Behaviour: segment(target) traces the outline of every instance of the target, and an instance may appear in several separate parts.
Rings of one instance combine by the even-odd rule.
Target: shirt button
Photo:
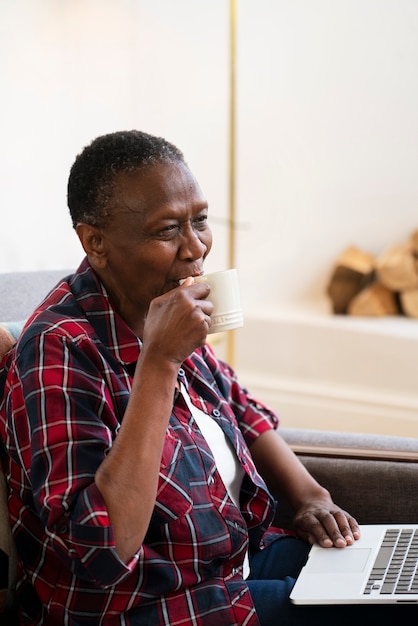
[[[178,372],[179,377],[183,377],[185,376],[185,372],[184,369],[180,368]]]
[[[221,414],[219,410],[218,409],[214,409],[212,412],[212,415],[215,417],[220,417]]]

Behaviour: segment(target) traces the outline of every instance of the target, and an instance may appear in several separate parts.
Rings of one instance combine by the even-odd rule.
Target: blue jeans
[[[367,606],[361,605],[307,606],[294,606],[289,599],[290,592],[301,569],[306,561],[310,549],[310,545],[292,536],[281,536],[267,548],[250,555],[251,574],[247,581],[261,626],[356,626],[370,626],[376,622],[383,624],[418,624],[418,605],[371,605]]]

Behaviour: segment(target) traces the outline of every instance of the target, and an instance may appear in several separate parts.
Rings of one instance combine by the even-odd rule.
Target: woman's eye
[[[159,230],[158,233],[161,236],[165,236],[169,235],[178,230],[178,226],[175,224],[170,224]]]
[[[193,220],[196,227],[201,228],[206,226],[208,220],[207,215],[202,215]]]

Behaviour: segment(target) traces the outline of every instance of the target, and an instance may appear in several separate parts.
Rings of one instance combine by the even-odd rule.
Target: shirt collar
[[[107,290],[91,266],[86,257],[69,281],[69,285],[71,290],[102,343],[109,349],[118,361],[128,366],[135,363],[139,356],[142,344],[141,340],[135,334],[119,314],[113,307]]]

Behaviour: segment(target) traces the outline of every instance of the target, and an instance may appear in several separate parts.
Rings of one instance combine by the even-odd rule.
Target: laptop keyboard
[[[417,569],[418,559],[418,532],[411,529],[387,529],[383,541],[364,591],[363,594],[371,594],[373,590],[378,590],[380,594],[413,594],[418,593],[418,573]]]

